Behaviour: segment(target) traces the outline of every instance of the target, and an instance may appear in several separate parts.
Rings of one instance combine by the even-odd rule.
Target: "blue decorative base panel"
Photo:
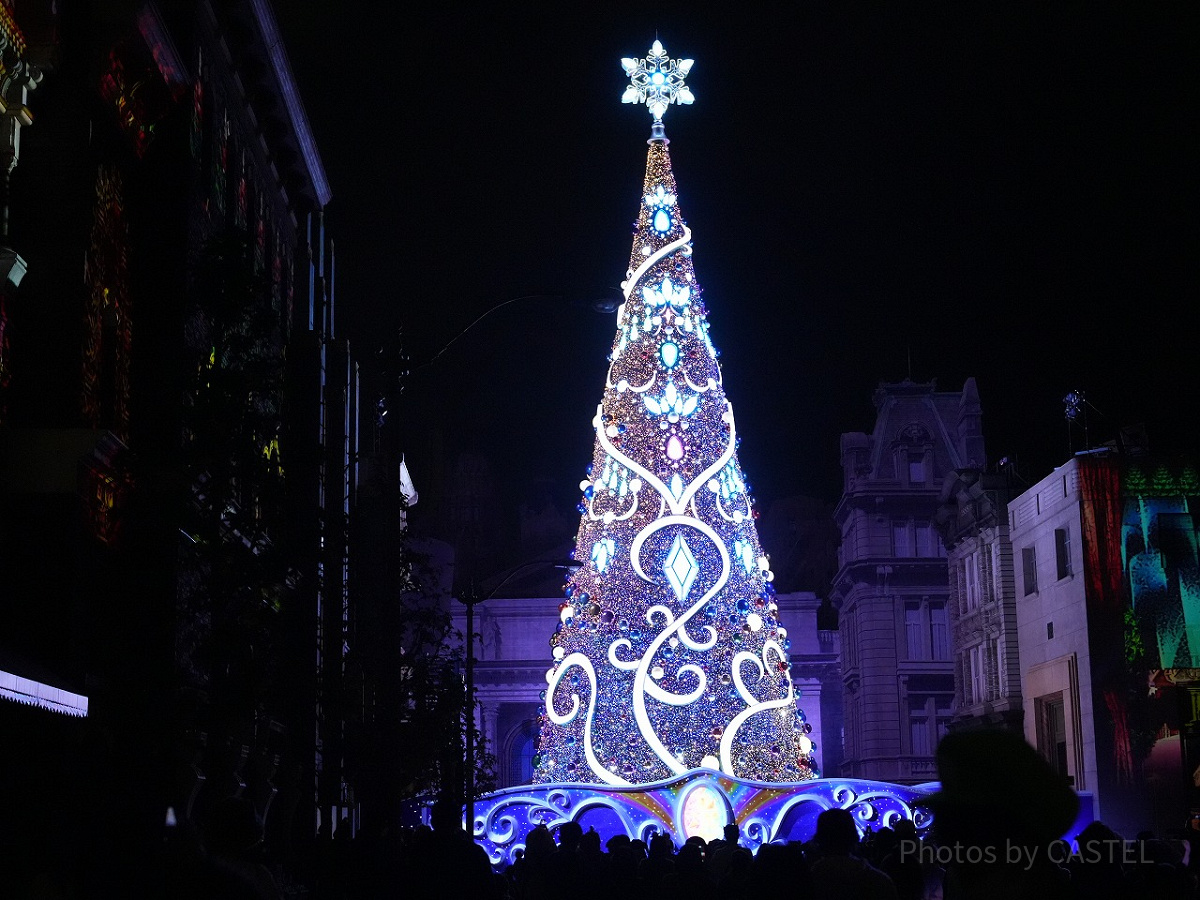
[[[679,846],[690,836],[701,835],[706,841],[721,837],[724,826],[732,821],[738,825],[743,845],[755,850],[764,843],[809,839],[815,831],[816,817],[825,809],[839,807],[850,811],[861,829],[890,826],[903,817],[913,820],[919,834],[925,834],[932,823],[932,814],[916,805],[935,785],[913,787],[857,779],[819,779],[795,783],[769,783],[745,781],[711,770],[700,768],[670,780],[623,789],[574,784],[555,784],[509,788],[477,799],[472,834],[485,849],[494,865],[510,865],[532,829],[541,824],[552,830],[566,821],[577,821],[585,831],[591,826],[600,834],[602,843],[618,833],[648,842],[653,832],[666,833]]]

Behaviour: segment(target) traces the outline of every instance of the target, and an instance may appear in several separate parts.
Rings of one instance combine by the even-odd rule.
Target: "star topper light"
[[[631,80],[622,97],[622,103],[645,103],[653,117],[654,123],[659,124],[670,103],[691,104],[696,99],[683,81],[695,62],[691,59],[676,60],[669,59],[661,43],[656,38],[646,58],[642,59],[623,58],[620,63]]]

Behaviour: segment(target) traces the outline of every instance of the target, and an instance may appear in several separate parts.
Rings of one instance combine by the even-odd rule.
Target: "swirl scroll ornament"
[[[624,786],[630,783],[608,771],[595,756],[592,744],[592,726],[597,697],[598,684],[595,670],[591,660],[583,653],[575,653],[564,657],[553,676],[548,693],[551,698],[547,705],[547,716],[556,724],[561,725],[569,723],[579,714],[580,702],[578,694],[571,694],[572,707],[566,714],[560,714],[554,709],[553,698],[566,673],[574,666],[578,666],[587,674],[590,688],[587,711],[584,726],[584,752],[592,772],[606,784]]]

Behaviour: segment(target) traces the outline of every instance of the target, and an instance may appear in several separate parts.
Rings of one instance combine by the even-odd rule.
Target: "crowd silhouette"
[[[573,821],[533,828],[512,864],[491,867],[482,848],[468,839],[455,809],[435,808],[433,826],[375,836],[372,847],[375,864],[363,858],[349,864],[364,879],[338,898],[348,900],[395,896],[399,884],[415,899],[465,895],[480,900],[553,900],[565,896],[582,900],[754,900],[774,896],[798,896],[824,900],[941,900],[1200,900],[1200,832],[1182,826],[1177,833],[1158,835],[1146,830],[1129,839],[1098,821],[1072,834],[1080,800],[1065,781],[1017,733],[980,730],[951,733],[937,748],[941,789],[927,799],[935,824],[921,834],[911,819],[895,819],[882,828],[865,827],[849,809],[831,808],[817,814],[812,835],[800,840],[763,844],[753,851],[742,841],[736,824],[726,824],[722,837],[707,841],[695,835],[678,846],[667,834],[653,833],[647,842],[619,834],[607,839]]]
[[[798,840],[747,847],[735,823],[727,824],[721,837],[710,841],[694,835],[678,846],[668,834],[651,833],[645,841],[619,834],[606,838],[572,820],[533,828],[509,864],[495,866],[462,827],[460,806],[434,805],[429,825],[375,830],[367,827],[349,840],[350,827],[339,828],[313,861],[313,877],[303,889],[282,889],[255,856],[261,835],[249,803],[231,800],[215,809],[205,827],[175,860],[172,897],[281,898],[295,896],[316,900],[373,900],[377,898],[508,900],[755,900],[776,895],[827,900],[1040,900],[1200,900],[1200,832],[1183,823],[1176,833],[1158,835],[1146,830],[1129,839],[1098,820],[1072,834],[1078,811],[1078,796],[1018,734],[963,731],[946,736],[937,749],[941,790],[926,799],[935,824],[921,833],[911,819],[895,819],[876,829],[843,808],[824,809],[814,818],[812,834]]]
[[[1200,900],[1200,847],[1185,837],[1159,838],[1147,832],[1125,842],[1103,823],[1092,823],[1073,840],[1045,848],[1047,860],[978,862],[955,856],[937,834],[918,836],[910,819],[860,833],[850,812],[836,808],[821,812],[809,840],[764,844],[753,851],[741,841],[736,825],[727,825],[723,837],[709,841],[693,836],[678,847],[667,834],[652,834],[648,842],[617,834],[602,843],[601,835],[574,822],[534,827],[512,864],[490,867],[481,848],[469,840],[458,823],[400,831],[355,844],[363,852],[346,860],[346,870],[330,874],[340,888],[317,896],[348,900],[402,896],[416,898],[470,897],[474,900],[609,900],[754,900],[774,896],[795,896],[826,900],[1006,900],[1052,898],[1056,900]],[[1088,841],[1119,841],[1121,850],[1100,857],[1080,851]]]

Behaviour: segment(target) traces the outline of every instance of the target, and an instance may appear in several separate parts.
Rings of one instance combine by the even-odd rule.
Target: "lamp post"
[[[474,840],[475,777],[477,729],[475,720],[476,710],[476,701],[474,671],[476,659],[474,649],[475,607],[493,597],[506,584],[518,575],[539,568],[552,568],[574,571],[582,564],[575,560],[548,559],[526,562],[507,572],[498,582],[482,595],[477,591],[473,582],[457,594],[458,601],[463,604],[465,611],[465,636],[466,640],[465,673],[466,707],[467,715],[464,758],[464,782],[465,816],[469,836]]]

